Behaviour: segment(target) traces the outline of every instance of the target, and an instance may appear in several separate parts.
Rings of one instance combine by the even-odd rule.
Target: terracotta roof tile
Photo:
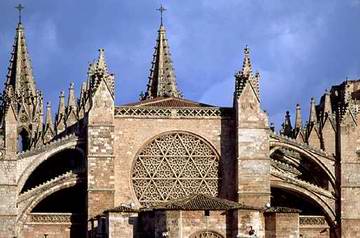
[[[170,201],[166,203],[153,207],[154,210],[229,210],[244,209],[257,210],[261,210],[261,208],[257,208],[244,205],[236,202],[223,199],[202,194],[195,194],[184,198],[176,200]]]
[[[118,212],[131,213],[135,213],[139,212],[139,209],[129,207],[129,206],[122,205],[111,209],[106,210],[105,213],[112,212]]]
[[[173,97],[159,97],[151,99],[150,99],[134,103],[123,105],[125,106],[144,107],[142,106],[149,107],[214,107],[214,106],[201,103],[185,99]]]

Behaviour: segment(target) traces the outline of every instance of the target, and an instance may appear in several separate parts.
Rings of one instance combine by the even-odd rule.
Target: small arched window
[[[30,145],[30,138],[29,134],[26,129],[23,128],[18,135],[17,142],[17,151],[20,152],[24,151],[28,149],[29,149]]]

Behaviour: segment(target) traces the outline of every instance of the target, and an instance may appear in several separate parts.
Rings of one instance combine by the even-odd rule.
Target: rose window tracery
[[[198,232],[190,236],[190,238],[223,238],[223,236],[215,232],[209,231],[201,231],[203,232]]]
[[[206,194],[216,196],[218,192],[218,179],[219,157],[215,151],[208,143],[198,136],[182,132],[176,132],[169,134],[161,135],[149,143],[138,153],[132,173],[132,180],[135,193],[139,201],[143,205],[150,205],[168,201],[168,200],[177,199],[192,194]]]

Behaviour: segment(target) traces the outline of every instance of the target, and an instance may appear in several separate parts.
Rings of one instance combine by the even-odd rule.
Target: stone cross
[[[21,23],[21,15],[22,11],[24,8],[25,7],[21,4],[19,4],[15,7],[19,12],[19,23]]]
[[[159,11],[160,11],[161,21],[161,25],[163,25],[163,12],[167,10],[168,9],[165,9],[162,5],[162,3],[159,9],[155,9]]]

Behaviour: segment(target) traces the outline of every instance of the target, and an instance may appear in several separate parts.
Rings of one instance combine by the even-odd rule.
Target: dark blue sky
[[[217,0],[163,0],[162,2],[167,9],[164,18],[179,86],[184,93],[185,97],[189,99],[217,105],[231,106],[234,82],[234,73],[242,67],[243,47],[248,44],[251,50],[253,69],[261,73],[261,95],[263,108],[269,112],[271,120],[279,124],[286,110],[294,111],[296,102],[302,105],[304,117],[308,114],[310,99],[313,95],[318,100],[326,88],[343,81],[347,77],[354,79],[360,78],[360,0],[285,0],[229,0],[225,1]],[[91,0],[63,0],[59,1],[39,0],[25,0],[20,2],[26,7],[23,18],[29,51],[38,88],[44,92],[45,101],[50,101],[57,108],[59,90],[67,90],[70,82],[74,80],[78,94],[81,82],[85,80],[88,64],[97,57],[97,48],[104,48],[110,69],[116,76],[116,102],[119,104],[136,101],[140,92],[145,89],[159,23],[159,14],[155,9],[161,5],[159,0]],[[5,79],[17,22],[17,13],[14,8],[19,2],[12,0],[0,0],[0,69],[1,81]]]

